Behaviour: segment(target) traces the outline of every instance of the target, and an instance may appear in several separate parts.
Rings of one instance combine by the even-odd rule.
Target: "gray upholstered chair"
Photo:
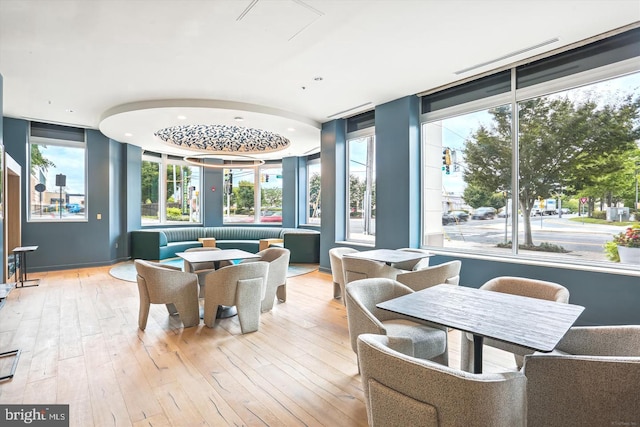
[[[357,353],[357,338],[360,334],[367,333],[404,337],[410,339],[411,349],[408,354],[420,358],[433,360],[439,363],[448,364],[448,359],[446,330],[425,325],[393,312],[377,308],[376,304],[414,292],[411,289],[391,279],[381,278],[361,279],[346,284],[346,305],[348,326],[352,349]]]
[[[261,303],[265,296],[267,276],[269,267],[269,263],[262,261],[244,263],[223,267],[208,273],[205,277],[204,322],[207,327],[214,327],[216,317],[220,306],[236,306],[242,333],[258,331],[261,308]]]
[[[286,288],[287,274],[290,257],[290,252],[288,249],[276,247],[270,247],[257,253],[261,257],[258,259],[246,259],[240,263],[247,263],[259,261],[264,261],[269,263],[269,267],[267,276],[266,289],[264,298],[261,303],[261,312],[272,310],[276,296],[279,302],[286,302]]]
[[[183,271],[187,272],[194,273],[198,276],[200,290],[199,297],[204,299],[204,276],[215,269],[215,263],[212,261],[205,262],[191,263],[184,259]],[[185,250],[185,252],[208,251],[219,251],[221,248],[213,247],[198,247],[194,248],[189,248]],[[219,268],[222,267],[234,264],[230,261],[225,261],[219,261]]]
[[[625,326],[572,327],[552,353],[536,353],[525,356],[523,371],[528,380],[527,390],[528,400],[528,427],[561,426],[565,427],[600,426],[640,426],[640,325]]]
[[[446,284],[459,285],[459,276],[461,268],[461,261],[456,260],[433,266],[426,267],[420,270],[403,273],[398,273],[396,280],[416,291],[422,290],[438,284]]]
[[[347,247],[336,247],[329,250],[330,263],[334,292],[334,298],[341,299],[343,304],[345,304],[343,296],[345,291],[344,273],[342,259],[345,254],[354,253],[358,252],[358,250]]]
[[[137,274],[137,281],[140,299],[138,324],[141,330],[145,330],[151,304],[165,304],[170,315],[178,314],[185,328],[199,325],[198,280],[195,274],[183,272],[180,268],[155,262],[140,260],[135,260],[135,266]]]
[[[563,286],[556,283],[534,279],[520,277],[502,276],[490,280],[480,287],[480,289],[511,294],[563,303],[568,303],[569,299],[569,291]],[[518,368],[522,367],[524,356],[528,354],[532,354],[533,350],[512,344],[506,343],[485,337],[483,344],[496,348],[513,353]],[[473,340],[472,334],[466,333],[461,333],[461,369],[472,372],[474,363]]]
[[[345,286],[352,281],[370,278],[387,278],[395,280],[398,274],[406,270],[400,270],[383,262],[353,257],[349,257],[348,254],[342,258],[342,263],[344,275],[344,280]]]
[[[422,258],[414,260],[401,262],[397,263],[393,263],[392,266],[398,269],[402,270],[413,271],[417,271],[428,267],[430,260],[431,252],[425,249],[417,248],[399,248],[398,251],[411,252],[423,255],[428,255]]]
[[[457,427],[461,426],[526,427],[527,404],[526,399],[527,378],[520,372],[472,374],[427,360],[418,359],[405,354],[407,346],[406,339],[372,334],[363,334],[358,337],[358,355],[369,426],[388,426]]]

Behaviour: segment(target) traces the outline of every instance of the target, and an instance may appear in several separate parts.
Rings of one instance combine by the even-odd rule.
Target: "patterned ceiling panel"
[[[288,139],[275,133],[263,130],[230,125],[185,125],[183,126],[174,126],[158,130],[155,135],[160,138],[163,142],[187,149],[210,152],[227,153],[262,153],[278,151],[286,148],[291,144]]]

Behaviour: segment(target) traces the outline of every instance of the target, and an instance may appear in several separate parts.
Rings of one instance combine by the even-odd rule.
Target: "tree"
[[[46,172],[51,167],[55,167],[55,164],[50,160],[43,156],[40,150],[40,146],[36,144],[31,144],[30,153],[31,159],[30,157],[31,174],[35,176],[35,167],[38,167],[42,169]],[[45,148],[47,146],[42,146]]]
[[[321,177],[320,173],[313,173],[309,180],[309,204],[310,210],[309,214],[311,218],[316,218],[319,216],[321,203]]]
[[[239,182],[237,187],[234,185],[233,192],[233,196],[235,196],[235,202],[237,210],[250,210],[254,209],[254,185],[249,181],[244,180]]]
[[[261,188],[261,204],[263,208],[268,207],[282,207],[282,189],[277,187],[270,188]]]
[[[141,168],[141,202],[145,203],[149,202],[154,203],[158,203],[158,191],[159,163],[147,161],[143,161]]]
[[[518,202],[523,213],[524,231],[524,245],[533,246],[530,222],[530,213],[539,197],[548,198],[560,188],[565,192],[578,191],[601,180],[603,175],[615,173],[621,162],[636,146],[634,141],[640,136],[638,125],[639,100],[628,97],[618,103],[611,103],[603,107],[591,100],[575,102],[566,97],[550,97],[527,100],[519,103],[519,187]],[[480,126],[465,143],[464,152],[467,165],[464,176],[466,183],[488,193],[508,191],[511,185],[511,110],[507,107],[500,107],[490,111],[494,122],[488,127]]]

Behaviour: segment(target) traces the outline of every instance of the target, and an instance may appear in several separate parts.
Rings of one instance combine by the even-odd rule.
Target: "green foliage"
[[[610,260],[614,262],[620,262],[617,243],[614,241],[609,241],[604,244],[604,248],[606,257]]]
[[[549,198],[557,191],[558,182],[562,184],[564,194],[570,196],[589,189],[587,196],[602,195],[605,188],[612,192],[610,200],[618,200],[621,186],[629,186],[629,182],[620,171],[620,164],[638,150],[634,141],[640,137],[638,123],[640,104],[639,98],[628,97],[617,101],[605,100],[609,103],[605,107],[590,99],[574,102],[567,97],[550,97],[527,100],[519,103],[519,178],[520,191],[518,199],[524,220],[524,243],[528,246],[533,246],[530,219],[530,213],[539,197]],[[486,194],[499,193],[510,188],[512,168],[511,159],[511,110],[506,106],[488,111],[494,117],[491,126],[480,126],[465,143],[464,154],[467,163],[464,178],[467,184]]]
[[[167,220],[178,221],[182,221],[183,219],[181,209],[177,208],[167,208],[166,212],[167,218]]]
[[[545,252],[562,253],[566,253],[570,252],[558,245],[552,244],[547,242],[543,242],[538,246],[534,245],[530,245],[520,244],[518,249],[524,250]],[[496,246],[500,248],[511,248],[513,242],[509,241],[506,243],[498,243]]]
[[[35,175],[34,167],[39,167],[46,171],[51,167],[55,167],[55,165],[52,161],[48,159],[43,156],[40,150],[40,146],[37,144],[30,144],[31,158],[30,156],[31,171],[32,175]]]

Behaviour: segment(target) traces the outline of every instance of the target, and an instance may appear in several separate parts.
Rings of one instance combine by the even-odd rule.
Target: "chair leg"
[[[209,300],[205,298],[204,309],[204,325],[210,328],[213,328],[216,320],[216,315],[218,310],[219,304],[216,303],[216,301]]]
[[[140,330],[145,330],[148,318],[150,308],[150,304],[149,302],[145,302],[141,300],[140,302],[139,313],[139,326]]]
[[[261,308],[260,291],[263,285],[263,278],[256,278],[254,279],[244,279],[238,281],[236,292],[236,305],[241,329],[243,334],[257,331],[259,327]]]
[[[278,301],[283,303],[286,302],[286,281],[285,283],[281,285],[277,288],[276,293]]]
[[[341,288],[338,282],[333,282],[333,293],[334,299],[338,299],[342,298]]]
[[[199,306],[196,299],[195,304],[175,303],[178,313],[183,324],[185,328],[196,326],[198,326],[200,320],[199,315]]]

